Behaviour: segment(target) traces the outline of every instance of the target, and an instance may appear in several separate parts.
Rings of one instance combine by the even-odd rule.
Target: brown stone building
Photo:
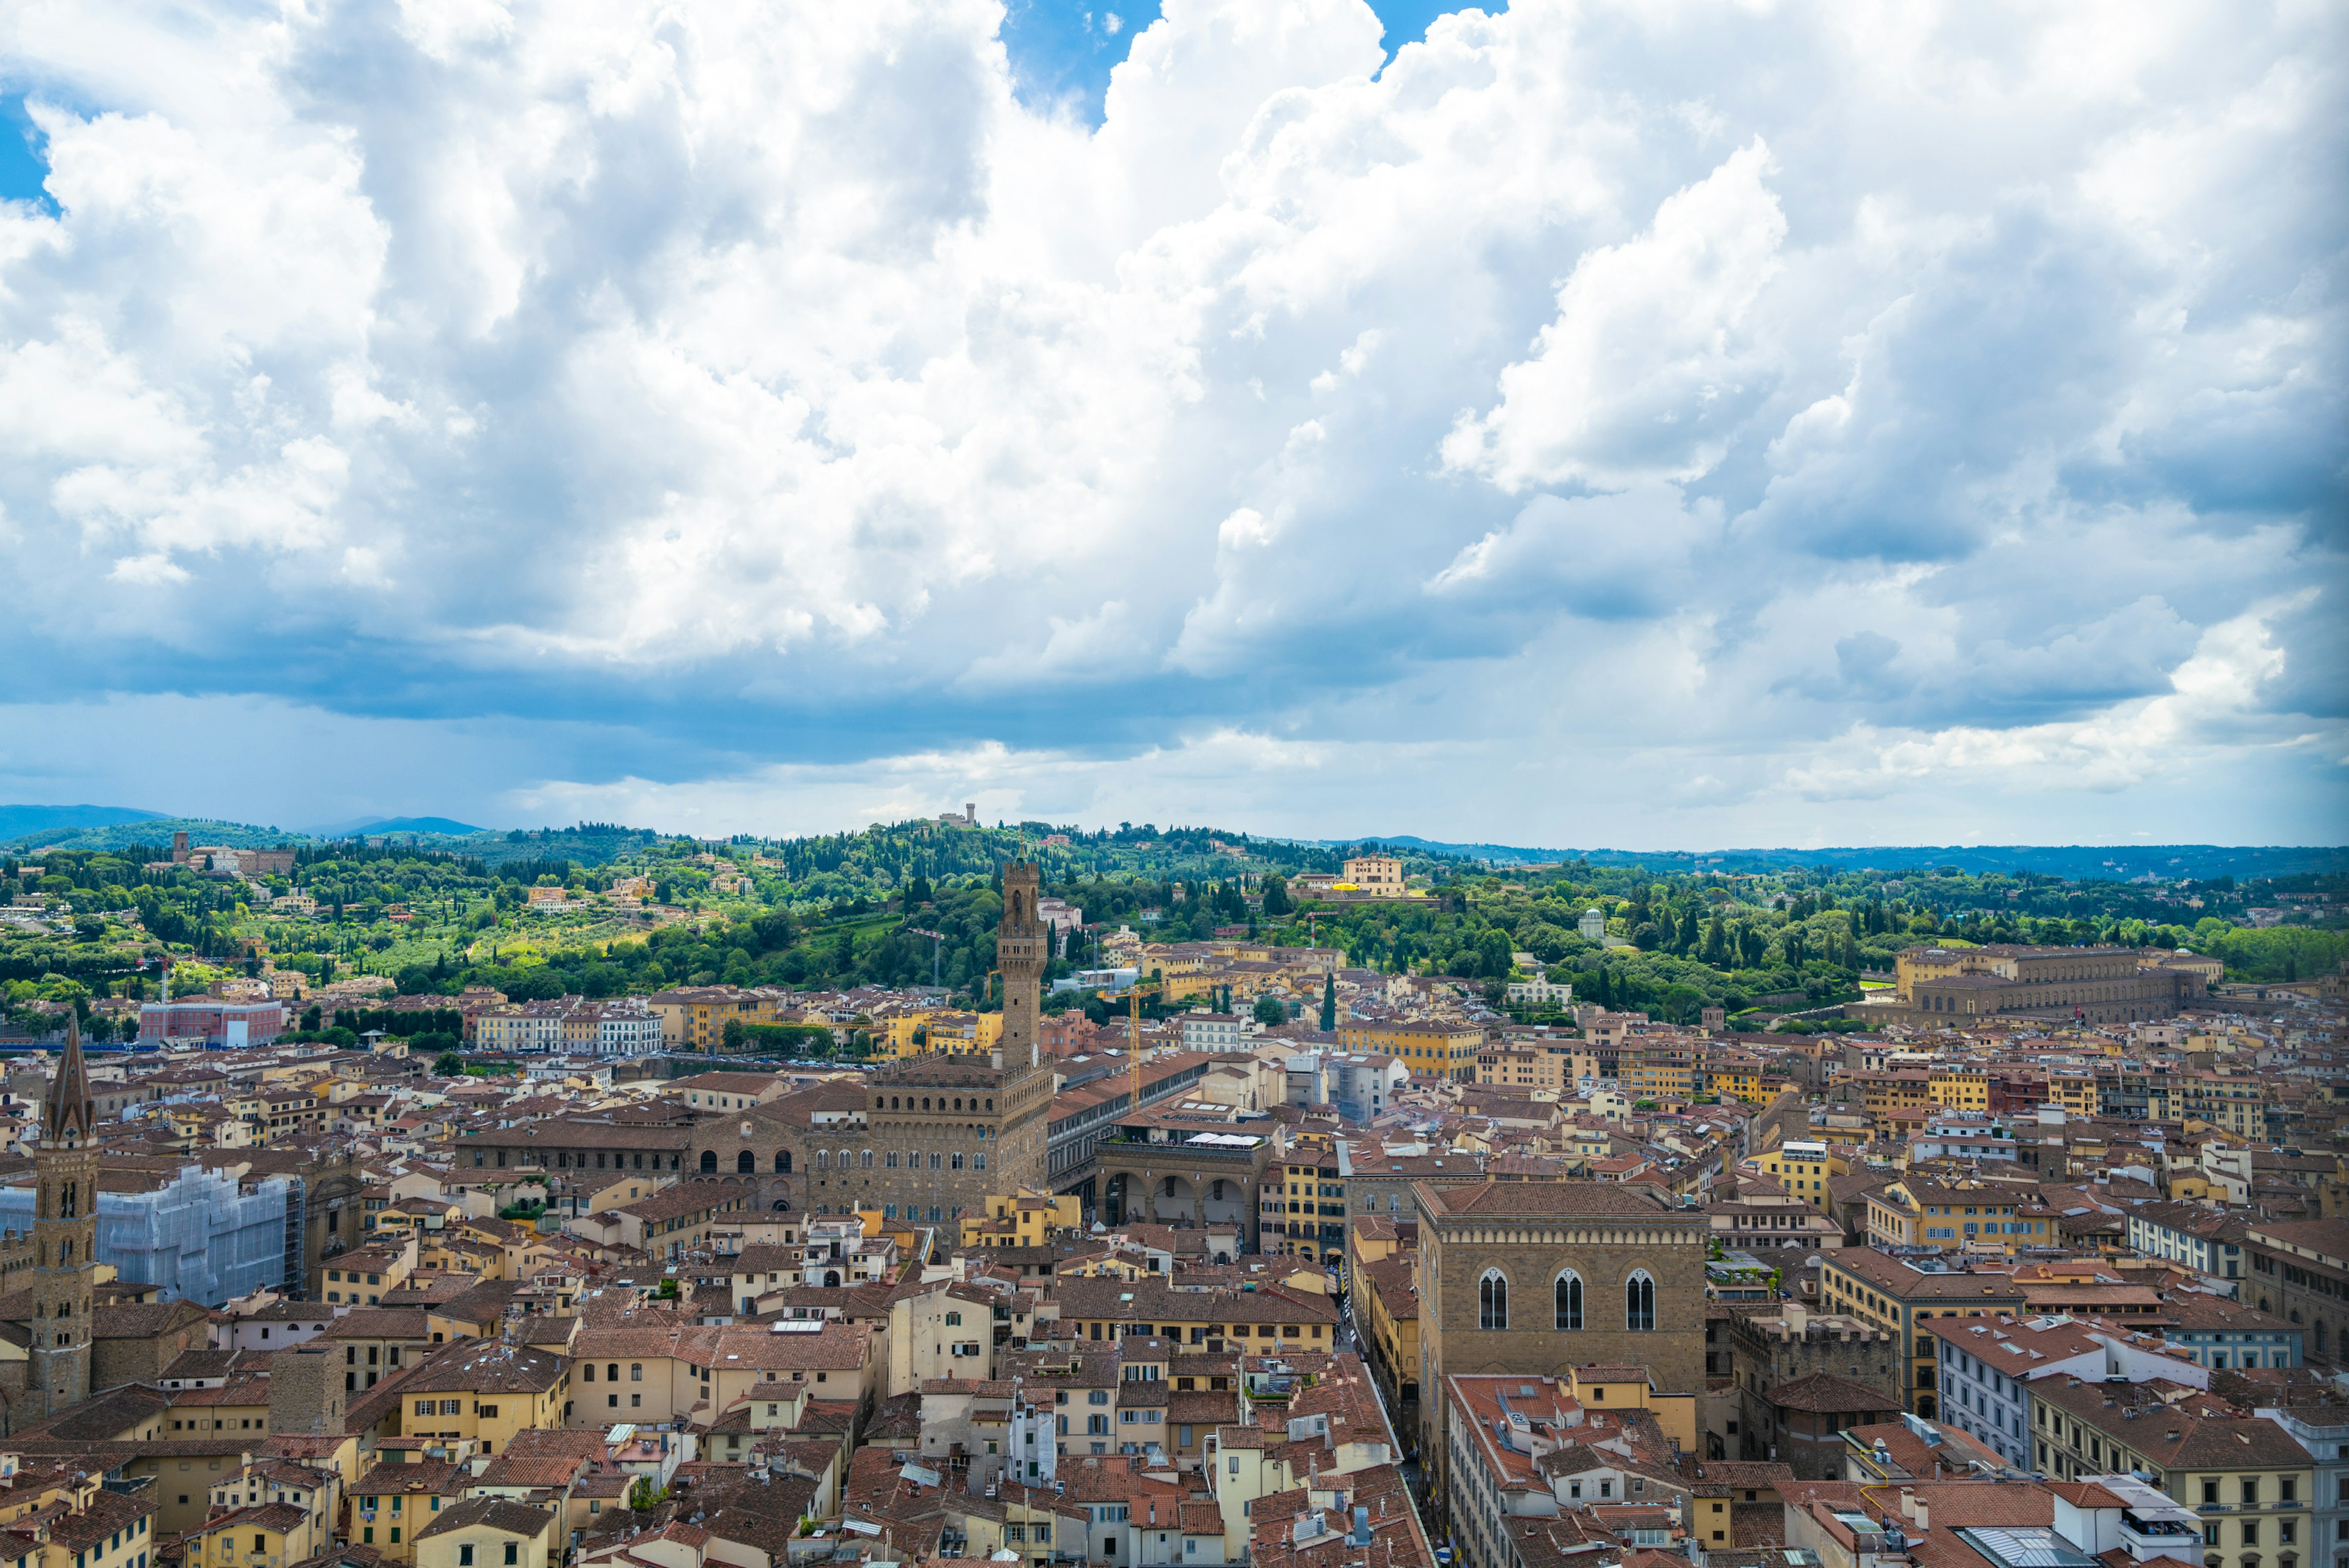
[[[2249,1274],[2240,1297],[2261,1311],[2307,1330],[2303,1354],[2313,1362],[2349,1363],[2349,1220],[2338,1219],[2254,1222],[2248,1231]]]
[[[996,954],[1004,986],[1002,1031],[988,1057],[928,1054],[895,1062],[869,1075],[864,1127],[811,1127],[805,1136],[813,1147],[801,1166],[806,1209],[820,1215],[878,1203],[885,1216],[940,1224],[984,1210],[986,1197],[1046,1184],[1047,1115],[1052,1095],[1052,1074],[1040,1054],[1037,1023],[1041,974],[1046,965],[1046,927],[1038,916],[1039,876],[1034,864],[1017,863],[1006,868]]]
[[[1726,1451],[1744,1459],[1778,1459],[1794,1464],[1801,1479],[1837,1479],[1841,1476],[1839,1446],[1826,1469],[1806,1469],[1800,1455],[1787,1449],[1782,1430],[1792,1409],[1776,1399],[1780,1390],[1826,1374],[1830,1381],[1820,1388],[1861,1388],[1868,1397],[1860,1404],[1834,1413],[1889,1417],[1903,1408],[1904,1372],[1898,1344],[1889,1332],[1849,1315],[1819,1314],[1791,1301],[1775,1312],[1733,1309],[1725,1324],[1735,1396],[1737,1430],[1723,1434]]]
[[[1838,1480],[1844,1479],[1845,1430],[1897,1420],[1899,1400],[1876,1386],[1865,1386],[1824,1370],[1768,1387],[1761,1397],[1765,1426],[1756,1435],[1768,1458],[1788,1465],[1798,1480]]]
[[[667,1173],[756,1179],[759,1209],[794,1207],[819,1216],[878,1206],[887,1218],[941,1223],[983,1209],[986,1196],[1045,1185],[1048,1113],[1053,1075],[1039,1047],[1038,1007],[1046,957],[1045,925],[1038,917],[1039,877],[1033,864],[1008,867],[996,958],[1004,980],[1004,1023],[999,1038],[988,1056],[927,1054],[886,1064],[858,1084],[829,1084],[752,1104],[706,1110],[694,1105],[478,1130],[457,1138],[459,1175],[475,1181],[501,1179],[499,1172]]]
[[[1848,1005],[1847,1013],[1879,1023],[1957,1024],[1970,1019],[2000,1016],[2110,1023],[2169,1017],[2206,992],[2207,963],[2193,957],[2130,949],[1992,944],[1959,950],[1922,946],[1905,950],[1897,958],[1898,987],[1892,998]]]
[[[1645,1367],[1659,1392],[1699,1394],[1704,1389],[1705,1220],[1701,1212],[1673,1209],[1645,1189],[1602,1182],[1568,1181],[1414,1187],[1420,1238],[1420,1386],[1437,1387],[1446,1374],[1554,1371],[1562,1364]],[[1423,1400],[1419,1449],[1435,1490],[1448,1448],[1442,1399]]]

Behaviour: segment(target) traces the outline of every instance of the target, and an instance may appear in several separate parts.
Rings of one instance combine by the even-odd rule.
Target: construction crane
[[[1138,979],[1127,991],[1129,1004],[1130,1106],[1131,1113],[1137,1113],[1142,1109],[1143,1096],[1141,1064],[1142,1056],[1139,1040],[1139,999],[1144,991],[1164,994],[1163,981],[1155,979],[1144,982]]]

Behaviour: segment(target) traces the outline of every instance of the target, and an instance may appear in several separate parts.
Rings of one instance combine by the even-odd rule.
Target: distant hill
[[[2149,846],[1852,846],[1813,849],[1771,848],[1635,851],[1531,847],[1427,840],[1414,836],[1399,835],[1318,841],[1330,847],[1375,843],[1423,853],[1484,860],[1497,867],[1580,859],[1595,866],[1647,866],[1661,870],[1771,871],[1801,867],[1894,870],[1954,867],[1971,874],[2027,872],[2075,880],[2129,880],[2138,878],[2214,880],[2221,877],[2261,877],[2349,873],[2349,847]]]
[[[336,824],[316,826],[306,830],[309,835],[321,837],[342,837],[361,835],[409,834],[460,836],[489,831],[474,826],[440,816],[376,817],[360,818]]]
[[[17,834],[6,841],[6,847],[17,849],[49,847],[88,852],[117,851],[135,846],[168,846],[176,832],[186,831],[194,844],[215,844],[237,847],[263,847],[306,841],[307,836],[274,827],[207,819],[194,819],[140,813],[132,819],[62,830],[49,829]]]
[[[0,844],[28,836],[159,819],[160,814],[133,808],[84,805],[0,805]]]
[[[1445,855],[1506,864],[1554,862],[1576,857],[1574,850],[1515,846],[1484,843],[1460,843],[1429,840],[1412,835],[1384,835],[1341,840],[1330,839],[1318,841],[1327,846],[1337,847],[1366,843],[1410,849],[1433,855]]]
[[[1768,871],[1822,865],[1838,869],[1919,870],[1951,866],[1971,874],[2026,872],[2074,880],[2127,881],[2148,877],[2168,881],[2339,874],[2349,870],[2349,846],[2228,846],[2206,845],[2145,845],[2129,846],[1871,846],[1806,849],[1781,848],[1643,852],[1595,849],[1577,853],[1594,865],[1643,865],[1675,870]]]

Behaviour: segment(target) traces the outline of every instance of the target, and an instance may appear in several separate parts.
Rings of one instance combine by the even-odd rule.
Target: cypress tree
[[[1319,1028],[1325,1033],[1334,1032],[1336,1027],[1336,998],[1334,981],[1334,973],[1325,975],[1325,987],[1321,1005]]]

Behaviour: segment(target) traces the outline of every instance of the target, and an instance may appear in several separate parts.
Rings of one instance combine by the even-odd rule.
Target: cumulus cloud
[[[1730,157],[1707,178],[1662,202],[1649,230],[1624,244],[1599,247],[1581,259],[1558,294],[1559,315],[1541,331],[1534,355],[1502,370],[1500,403],[1483,417],[1464,416],[1443,447],[1448,463],[1484,473],[1505,490],[1568,483],[1612,487],[1661,479],[1695,480],[1720,463],[1735,431],[1770,389],[1771,356],[1754,332],[1756,299],[1778,269],[1777,253],[1787,230],[1784,214],[1764,182],[1768,152],[1758,140]]]
[[[441,724],[475,809],[790,813],[793,790],[854,815],[968,775],[1085,809],[1157,777],[1311,828],[1293,789],[1481,836],[1800,838],[1818,801],[1865,801],[1878,833],[1933,836],[1971,801],[2010,839],[2065,819],[2049,794],[2111,792],[2199,836],[2337,836],[2344,797],[2343,327],[2343,18],[2323,7],[1851,7],[1534,0],[1444,17],[1390,59],[1361,0],[1169,0],[1112,75],[1101,124],[1020,103],[990,0],[779,9],[744,0],[193,7],[196,19],[98,0],[0,11],[0,57],[44,134],[54,206],[0,205],[0,545],[29,649],[12,695],[71,721],[145,701],[259,704],[291,725]],[[533,758],[466,727],[528,722],[609,737]],[[2288,778],[2255,801],[2225,786],[2230,757]],[[1608,758],[1567,805],[1555,774]],[[1254,768],[1252,745],[1329,763]]]

